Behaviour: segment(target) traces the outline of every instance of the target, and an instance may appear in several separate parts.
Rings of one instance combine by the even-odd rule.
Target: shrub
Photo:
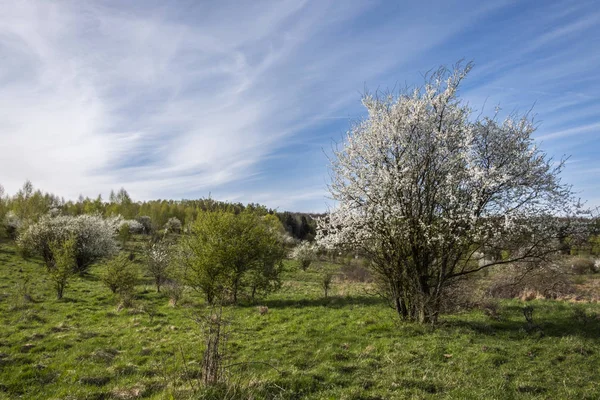
[[[135,219],[143,227],[142,232],[142,233],[147,234],[154,232],[152,220],[149,216],[141,216]]]
[[[169,305],[174,307],[182,300],[185,293],[185,286],[181,284],[182,283],[177,280],[170,279],[165,282],[163,290],[163,294],[165,294],[169,299]]]
[[[63,298],[64,291],[74,271],[75,261],[75,249],[76,241],[74,237],[71,237],[64,241],[60,242],[58,241],[50,243],[50,249],[52,253],[53,263],[53,268],[49,269],[50,280],[53,282],[58,300]]]
[[[125,223],[120,225],[118,233],[119,240],[120,240],[123,247],[125,246],[126,242],[130,240],[131,238],[131,233],[130,226]]]
[[[135,220],[122,220],[119,227],[120,229],[125,225],[129,226],[129,231],[133,234],[140,234],[144,233],[144,226],[139,222]]]
[[[4,221],[3,222],[5,230],[8,236],[13,240],[17,238],[20,229],[22,225],[22,223],[20,219],[13,211],[9,211],[4,217]]]
[[[595,266],[594,261],[588,258],[584,257],[574,257],[570,263],[570,267],[572,272],[579,275],[594,272],[595,270]]]
[[[92,263],[104,257],[113,255],[117,250],[117,245],[114,237],[118,227],[118,218],[104,219],[99,215],[80,215],[75,217],[71,216],[60,216],[56,217],[44,216],[36,223],[29,226],[19,237],[17,243],[22,250],[42,256],[48,269],[53,269],[53,254],[49,247],[51,243],[63,242],[72,237],[75,241],[75,272],[83,273],[87,271]]]
[[[179,219],[175,217],[171,217],[167,222],[164,227],[166,233],[181,233],[182,228],[182,224],[180,220]]]
[[[494,298],[505,298],[530,297],[532,292],[537,292],[535,296],[541,296],[545,298],[559,298],[570,294],[574,291],[568,276],[561,265],[557,263],[547,263],[539,266],[530,266],[526,267],[514,265],[509,265],[497,268],[490,276],[484,291],[486,296]]]
[[[129,297],[132,295],[139,276],[137,267],[134,263],[130,261],[128,255],[124,253],[122,253],[117,256],[105,262],[103,272],[101,277],[102,281],[114,294],[118,294],[122,297]]]
[[[149,275],[153,278],[157,291],[160,292],[161,285],[167,280],[170,258],[169,250],[164,242],[158,242],[153,244],[148,248],[146,258],[146,269]]]
[[[180,244],[178,255],[180,261],[184,268],[184,278],[191,287],[202,292],[209,303],[213,303],[219,294],[229,292],[233,301],[237,303],[238,295],[249,288],[253,296],[258,292],[266,293],[279,287],[279,276],[282,269],[282,260],[284,256],[284,247],[279,240],[280,224],[276,217],[261,216],[247,210],[237,214],[224,211],[208,211],[200,213],[193,226],[191,235],[184,237]]]
[[[291,254],[291,257],[298,262],[298,266],[304,271],[306,271],[314,260],[316,260],[316,251],[315,247],[308,242],[304,241],[294,248]]]

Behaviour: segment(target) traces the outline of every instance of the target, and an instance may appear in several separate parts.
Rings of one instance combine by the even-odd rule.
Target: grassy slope
[[[600,319],[593,316],[600,308],[597,304],[578,305],[548,301],[533,301],[534,320],[542,328],[528,332],[521,310],[522,304],[516,301],[503,303],[501,321],[494,321],[477,311],[444,317],[441,325],[435,329],[400,323],[392,311],[376,298],[367,296],[362,285],[334,285],[332,299],[323,299],[317,271],[300,272],[290,267],[283,290],[258,303],[269,307],[269,313],[261,316],[254,306],[227,307],[225,314],[232,322],[228,344],[231,382],[255,394],[255,398],[364,399],[423,398],[476,399],[597,399],[600,395],[597,373],[600,362]],[[67,290],[65,301],[55,300],[41,264],[35,261],[22,261],[12,244],[3,242],[0,246],[0,398],[61,398],[84,399],[126,398],[190,398],[196,384],[203,343],[194,315],[205,310],[193,296],[181,306],[170,308],[165,298],[154,292],[150,283],[139,286],[135,309],[117,311],[111,293],[98,282],[98,268],[87,278],[77,278]],[[15,293],[24,276],[30,276],[34,302],[21,304]],[[197,393],[195,397],[208,397],[210,393]],[[246,361],[269,363],[240,364]]]

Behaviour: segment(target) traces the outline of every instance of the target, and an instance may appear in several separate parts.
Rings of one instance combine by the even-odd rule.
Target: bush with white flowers
[[[166,244],[162,242],[158,242],[151,245],[147,252],[147,259],[146,268],[148,273],[154,280],[157,292],[160,292],[161,286],[168,280],[169,276],[168,277],[170,258],[170,251]]]
[[[181,221],[177,218],[175,217],[171,217],[167,222],[164,227],[165,231],[168,233],[180,233],[182,229],[182,225]]]
[[[17,237],[18,232],[22,225],[22,220],[12,211],[10,211],[5,215],[3,223],[6,231],[9,237],[13,239]]]
[[[303,241],[291,251],[291,258],[297,261],[300,268],[304,271],[308,269],[310,265],[316,258],[317,253],[314,245],[307,241]]]
[[[75,240],[75,271],[82,274],[87,271],[93,262],[116,253],[118,249],[115,237],[120,222],[119,218],[104,219],[99,215],[81,215],[77,216],[60,216],[54,217],[44,216],[36,223],[31,225],[19,235],[17,242],[19,247],[26,252],[41,255],[49,269],[53,267],[53,255],[49,244],[66,241],[69,237]]]
[[[133,234],[140,234],[144,233],[144,227],[141,223],[136,220],[122,220],[119,225],[119,229],[124,225],[128,225],[129,229],[129,232]]]

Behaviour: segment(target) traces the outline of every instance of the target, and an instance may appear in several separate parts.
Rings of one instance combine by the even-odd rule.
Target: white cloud
[[[360,115],[359,92],[366,85],[373,89],[405,77],[399,73],[409,71],[418,79],[417,71],[440,64],[436,52],[455,35],[459,34],[507,2],[487,6],[477,3],[445,2],[430,13],[419,7],[401,8],[381,19],[370,14],[381,4],[350,1],[341,3],[297,1],[192,3],[185,7],[174,4],[150,7],[146,2],[135,3],[12,1],[0,1],[0,59],[0,101],[0,182],[12,193],[27,179],[43,189],[74,199],[79,193],[91,196],[124,186],[136,199],[188,197],[218,193],[221,198],[264,202],[273,207],[309,208],[323,200],[324,186],[313,185],[326,179],[326,162],[322,156],[323,168],[305,180],[297,178],[304,172],[300,166],[286,173],[269,165],[274,156],[287,157],[293,144],[327,147],[329,138],[339,138],[339,130],[319,136],[312,132],[325,123]],[[551,31],[531,42],[529,51],[537,50],[553,40],[558,33],[573,35],[590,28],[586,19]],[[564,76],[562,67],[538,69],[537,84],[527,90],[550,93],[542,83]],[[524,89],[509,76],[499,75],[491,85]],[[307,181],[309,190],[301,190],[285,181]],[[583,68],[587,59],[570,61],[569,69]],[[464,56],[462,47],[453,52],[451,61]],[[573,93],[575,104],[583,100]]]

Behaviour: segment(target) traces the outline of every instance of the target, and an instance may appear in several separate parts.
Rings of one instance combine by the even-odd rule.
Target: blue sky
[[[422,73],[443,64],[450,65],[463,58],[476,63],[460,94],[476,109],[491,113],[497,104],[506,112],[534,110],[539,126],[536,135],[545,151],[556,157],[571,155],[563,176],[589,205],[599,206],[600,96],[600,4],[596,1],[330,1],[141,1],[137,2],[29,1],[0,1],[0,183],[12,194],[29,178],[39,188],[74,199],[80,194],[93,197],[124,186],[135,199],[212,197],[223,200],[262,203],[281,210],[324,211],[331,201],[326,198],[328,177],[326,153],[355,120],[364,116],[359,99],[366,88],[372,90],[422,83]]]

